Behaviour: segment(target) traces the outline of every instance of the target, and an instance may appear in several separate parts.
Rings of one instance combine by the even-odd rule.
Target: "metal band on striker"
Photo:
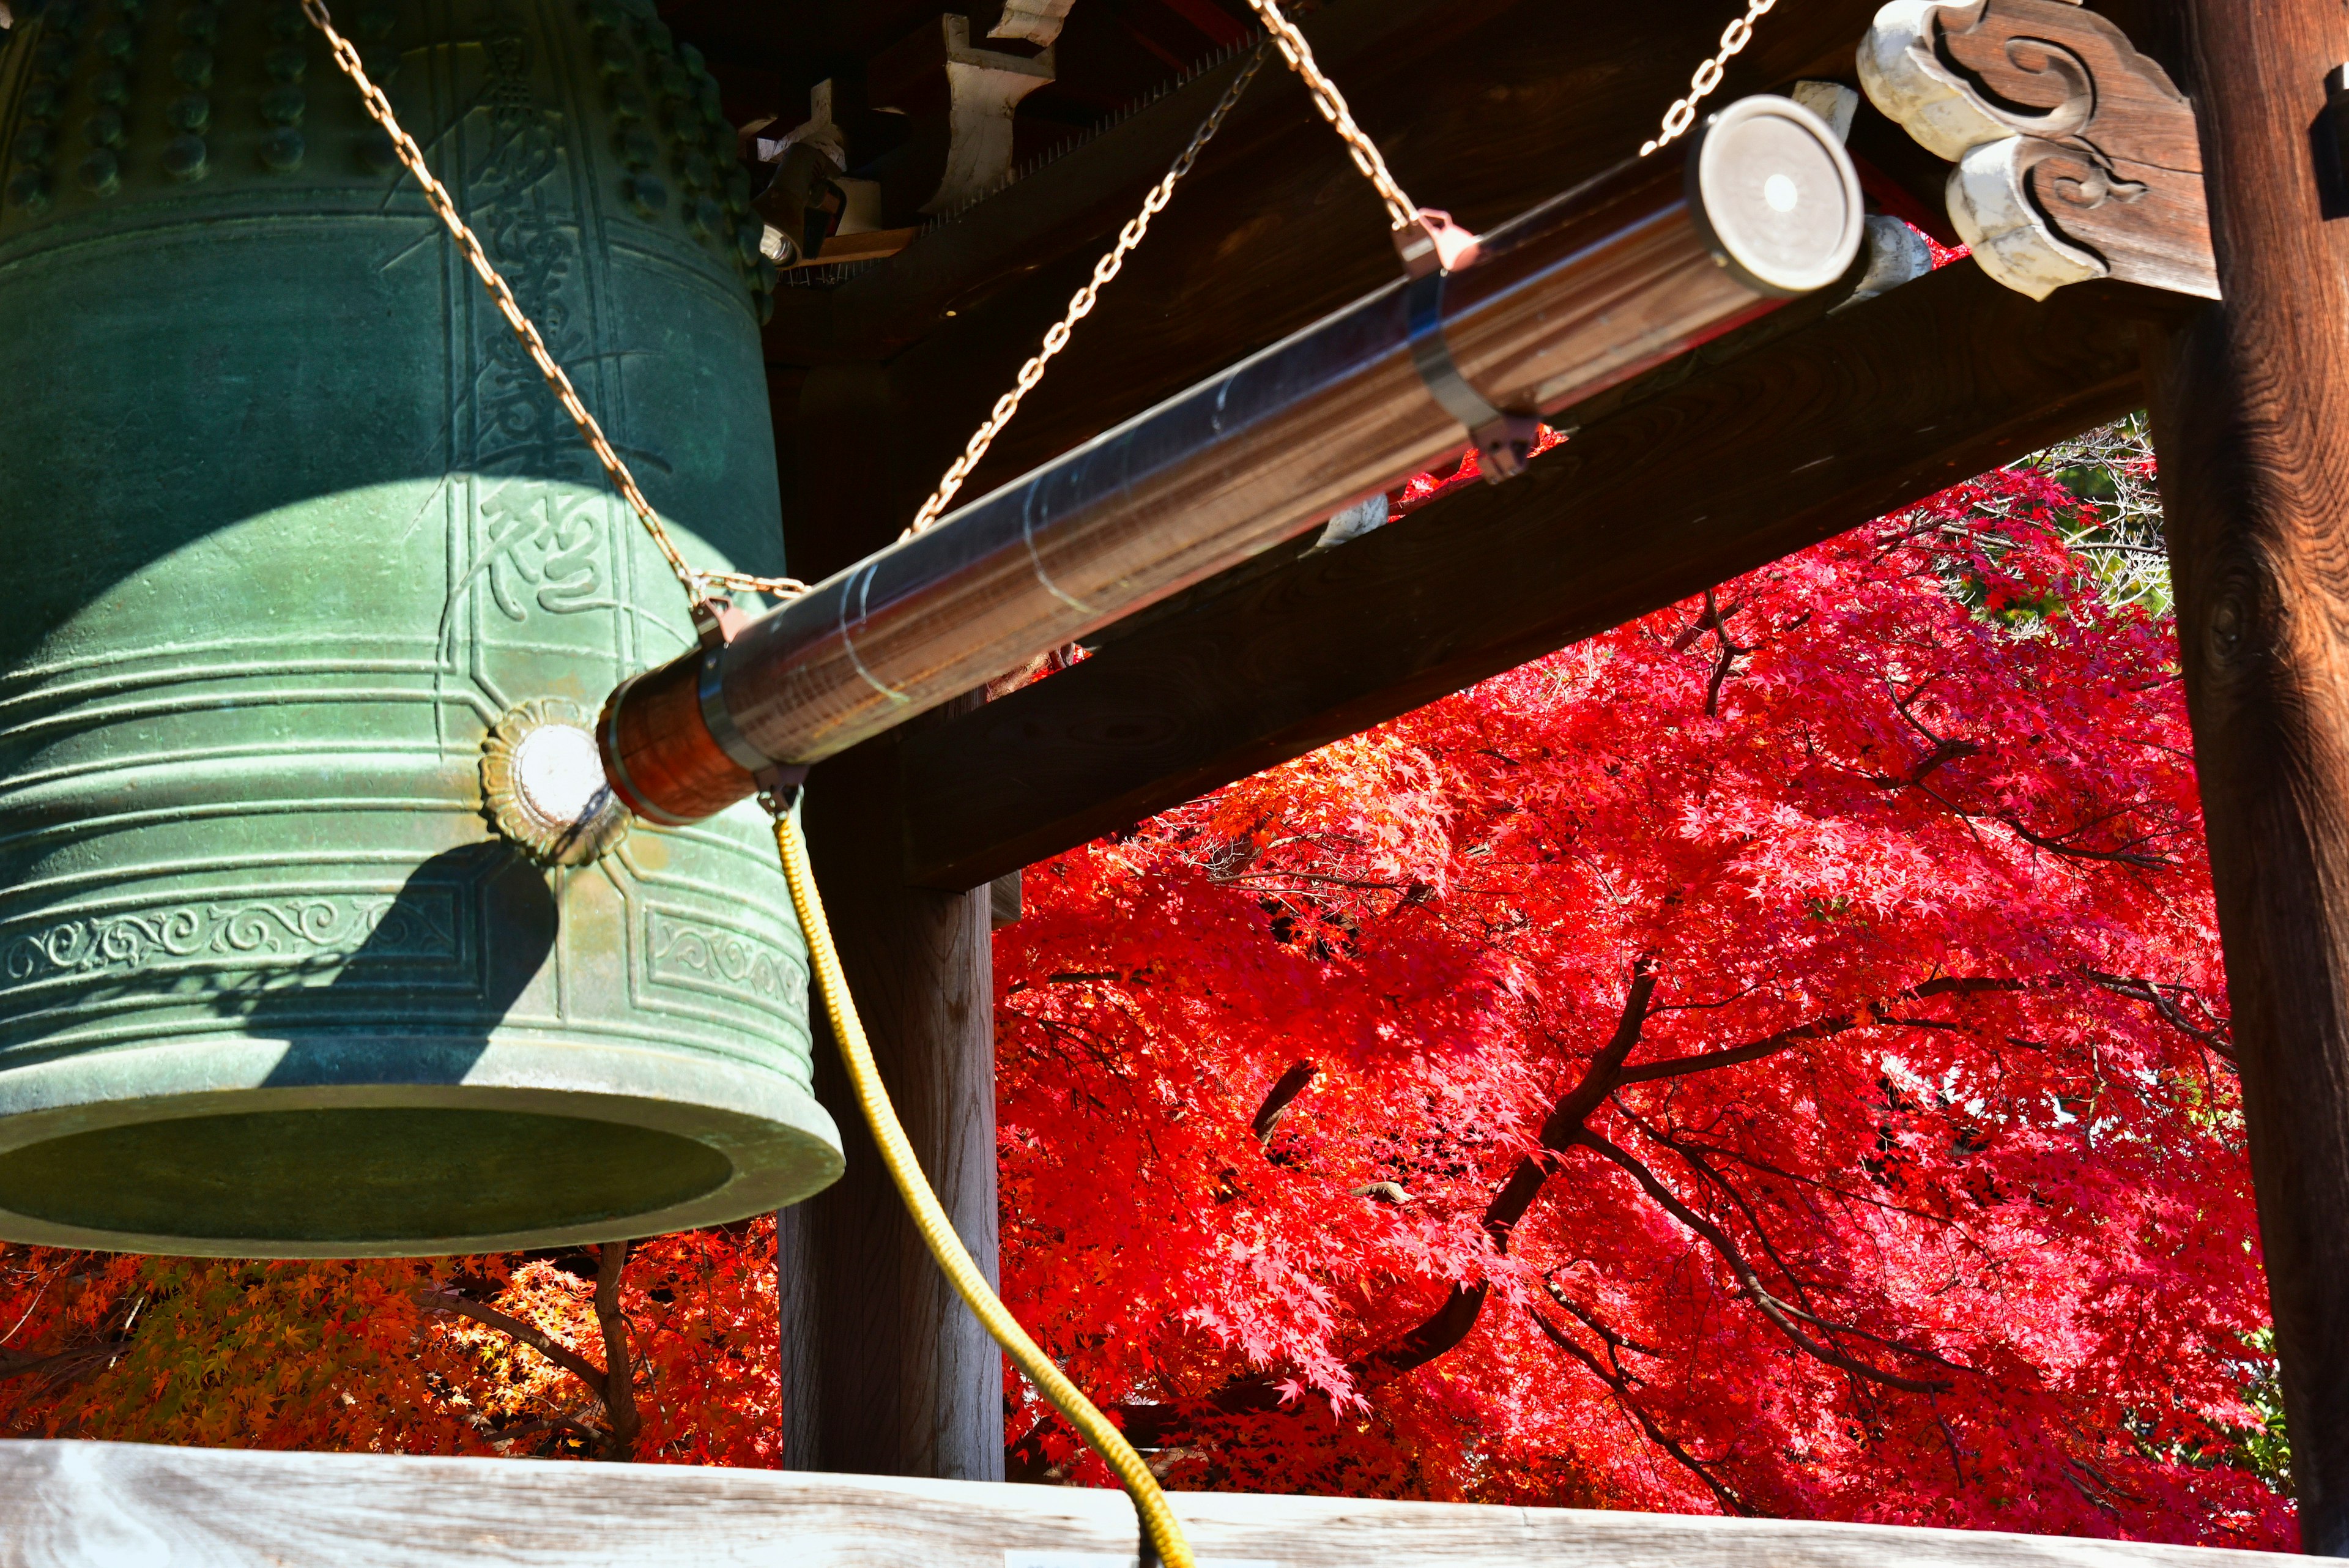
[[[748,741],[734,722],[723,696],[723,644],[706,647],[698,669],[697,689],[699,708],[707,729],[720,750],[755,778],[770,774],[781,764]]]
[[[1524,472],[1540,426],[1538,415],[1511,413],[1495,408],[1464,378],[1455,363],[1444,331],[1443,294],[1446,274],[1437,270],[1411,280],[1406,288],[1408,339],[1415,369],[1433,399],[1444,411],[1466,429],[1480,456],[1480,472],[1488,483],[1497,483]]]

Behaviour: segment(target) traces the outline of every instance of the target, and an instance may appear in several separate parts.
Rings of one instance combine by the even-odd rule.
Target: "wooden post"
[[[816,1094],[840,1124],[848,1168],[836,1186],[781,1215],[780,1247],[788,1469],[982,1480],[1004,1479],[1000,1355],[948,1285],[915,1231],[856,1110],[819,1006]],[[996,1277],[997,1231],[989,889],[949,894],[905,886],[896,738],[887,735],[822,765],[811,778],[802,820],[843,962],[884,1078],[923,1167],[960,1235],[992,1281]]]
[[[834,1188],[779,1216],[785,1465],[788,1469],[996,1481],[1004,1478],[1000,1356],[928,1257],[864,1130],[818,1004],[814,1086],[842,1130],[847,1170]],[[824,763],[809,779],[802,822],[846,971],[881,1070],[919,1159],[961,1236],[991,1280],[997,1275],[997,1234],[991,957],[988,888],[948,894],[905,885],[899,739],[891,734]],[[893,538],[912,509],[897,493],[911,482],[894,465],[895,419],[884,368],[845,363],[773,379],[780,452],[787,477],[786,552],[793,570],[815,580]],[[974,706],[968,699],[930,718]]]
[[[2325,222],[2313,151],[2327,70],[2349,57],[2349,23],[2338,0],[2168,0],[2180,82],[2197,104],[2222,302],[2174,331],[2149,333],[2147,366],[2178,601],[2183,661],[2208,823],[2305,1551],[2349,1555],[2349,223]]]

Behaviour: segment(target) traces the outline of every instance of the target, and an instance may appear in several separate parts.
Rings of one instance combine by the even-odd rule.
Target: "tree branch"
[[[2066,857],[2116,863],[2147,869],[2173,869],[2178,865],[2175,859],[2127,850],[2098,850],[2085,848],[2037,834],[2013,817],[1992,817],[2009,828],[2030,845]]]
[[[1301,1060],[1289,1066],[1268,1092],[1252,1119],[1251,1131],[1260,1143],[1268,1141],[1288,1106],[1314,1083],[1319,1074],[1318,1064],[1309,1060]]]
[[[603,1399],[611,1428],[610,1440],[602,1457],[611,1461],[626,1462],[635,1459],[635,1446],[641,1428],[641,1417],[635,1401],[629,1343],[629,1326],[619,1304],[619,1286],[630,1246],[626,1240],[603,1243],[594,1304],[605,1343],[607,1366]]]
[[[1614,1033],[1571,1089],[1559,1098],[1543,1126],[1540,1140],[1547,1157],[1564,1152],[1572,1146],[1571,1135],[1613,1090],[1623,1061],[1637,1044],[1650,1011],[1657,979],[1651,956],[1637,960],[1623,1010]],[[1441,1306],[1407,1334],[1349,1365],[1348,1373],[1358,1386],[1376,1386],[1436,1359],[1460,1344],[1475,1326],[1490,1288],[1488,1282],[1453,1285]],[[1129,1438],[1138,1448],[1160,1448],[1187,1433],[1194,1413],[1263,1413],[1283,1407],[1280,1382],[1268,1376],[1254,1375],[1236,1379],[1205,1400],[1182,1404],[1131,1403],[1114,1410]],[[1506,1251],[1510,1229],[1521,1219],[1547,1178],[1548,1159],[1530,1155],[1523,1158],[1488,1206],[1481,1222],[1498,1251]],[[1037,1449],[1040,1427],[1012,1446],[1017,1454]]]
[[[1913,1379],[1885,1371],[1814,1338],[1796,1325],[1798,1312],[1769,1293],[1725,1231],[1682,1200],[1640,1161],[1606,1138],[1584,1130],[1576,1140],[1624,1170],[1655,1201],[1686,1227],[1707,1241],[1730,1267],[1748,1298],[1791,1343],[1820,1361],[1856,1376],[1909,1392],[1930,1394],[1949,1391],[1954,1385],[1943,1380]],[[1803,1312],[1799,1316],[1831,1331],[1840,1329]]]
[[[1871,1004],[1866,1014],[1850,1013],[1813,1020],[1744,1045],[1664,1060],[1622,1070],[1617,1081],[1625,1085],[1676,1077],[1766,1058],[1793,1045],[1879,1023],[1902,1021],[1883,1019],[1881,1011],[1896,1002],[1941,995],[2023,991],[2030,983],[2020,980],[1945,977],[1929,981]]]
[[[0,1365],[0,1379],[47,1372],[61,1385],[81,1370],[75,1363],[93,1364],[119,1354],[130,1346],[128,1337],[69,1349],[47,1355],[13,1359]]]
[[[2180,986],[2164,987],[2147,980],[2086,970],[2085,977],[2095,984],[2116,994],[2148,1004],[2166,1023],[2230,1062],[2239,1064],[2230,1029],[2221,1023],[2206,1028],[2192,1023],[2168,992],[2173,990],[2191,993],[2190,988]]]
[[[1716,608],[1713,589],[1705,592],[1706,618],[1720,645],[1720,650],[1711,674],[1706,691],[1703,711],[1707,717],[1718,717],[1720,693],[1725,681],[1733,671],[1735,658],[1752,650],[1735,644],[1726,631],[1726,618],[1734,609],[1725,612]]]
[[[1623,1358],[1619,1352],[1631,1352],[1637,1356],[1661,1356],[1661,1349],[1621,1335],[1599,1319],[1597,1314],[1578,1303],[1557,1282],[1557,1271],[1547,1270],[1541,1275],[1541,1288],[1562,1312],[1567,1312],[1607,1345],[1607,1357],[1626,1382],[1632,1382],[1632,1376],[1623,1370]]]
[[[1813,1021],[1744,1046],[1628,1069],[1624,1066],[1652,1013],[1658,977],[1651,954],[1636,961],[1624,1006],[1614,1032],[1572,1086],[1556,1101],[1539,1133],[1540,1153],[1522,1158],[1487,1206],[1481,1222],[1498,1251],[1507,1252],[1511,1232],[1539,1194],[1558,1157],[1578,1145],[1599,1147],[1584,1131],[1585,1121],[1622,1085],[1676,1076],[1759,1059],[1806,1039],[1822,1038],[1875,1019],[1856,1014]],[[1436,1311],[1398,1340],[1350,1364],[1348,1370],[1359,1386],[1376,1386],[1439,1357],[1462,1343],[1475,1326],[1489,1291],[1487,1282],[1454,1285]],[[1237,1379],[1204,1400],[1165,1404],[1133,1402],[1113,1407],[1130,1439],[1139,1448],[1161,1448],[1187,1435],[1195,1414],[1264,1413],[1282,1408],[1280,1384],[1269,1376],[1255,1375]],[[1995,978],[1937,977],[1888,998],[1877,1007],[1930,997],[2024,991],[2033,982]],[[1882,1372],[1821,1345],[1816,1353],[1856,1375],[1916,1392],[1947,1387]],[[1815,1344],[1755,1279],[1750,1290],[1775,1324],[1808,1348]],[[1299,1062],[1282,1076],[1264,1103],[1271,1106],[1282,1085],[1311,1064]],[[1012,1446],[1017,1452],[1037,1451],[1040,1427]]]
[[[1624,1063],[1639,1043],[1649,1013],[1657,980],[1652,955],[1642,955],[1633,964],[1631,982],[1617,1028],[1572,1088],[1557,1101],[1539,1131],[1539,1143],[1546,1156],[1564,1154],[1588,1116],[1602,1105],[1624,1079]],[[1521,1160],[1488,1206],[1481,1223],[1499,1251],[1506,1252],[1509,1233],[1538,1194],[1551,1167],[1552,1158],[1530,1156]]]
[[[553,1416],[511,1428],[489,1428],[483,1432],[487,1439],[494,1443],[506,1443],[554,1430],[569,1430],[600,1449],[605,1440],[606,1434],[565,1413],[558,1413]]]
[[[1526,1313],[1552,1343],[1584,1364],[1613,1394],[1618,1403],[1632,1416],[1648,1438],[1707,1487],[1725,1513],[1752,1518],[1753,1512],[1735,1493],[1668,1434],[1662,1430],[1630,1392],[1627,1379],[1609,1373],[1591,1355],[1529,1304]],[[1597,1329],[1603,1336],[1616,1342],[1604,1329]]]
[[[1684,652],[1699,639],[1706,630],[1713,629],[1723,619],[1737,613],[1744,606],[1744,600],[1734,602],[1725,608],[1716,608],[1713,593],[1705,595],[1706,607],[1691,625],[1682,630],[1669,646],[1674,653]]]
[[[533,1350],[580,1379],[601,1401],[605,1381],[605,1373],[576,1353],[530,1324],[496,1310],[450,1292],[428,1289],[417,1292],[415,1300],[428,1310],[440,1311],[464,1317],[502,1333]]]

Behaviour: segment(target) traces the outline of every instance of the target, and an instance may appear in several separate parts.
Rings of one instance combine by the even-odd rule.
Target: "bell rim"
[[[731,1172],[719,1185],[677,1201],[568,1222],[452,1234],[315,1238],[197,1234],[78,1223],[23,1211],[0,1193],[0,1239],[31,1244],[164,1255],[265,1258],[423,1257],[509,1251],[637,1238],[722,1224],[792,1205],[831,1185],[843,1168],[837,1125],[814,1097],[772,1067],[693,1058],[595,1039],[471,1042],[465,1052],[475,1058],[462,1077],[380,1071],[349,1077],[353,1058],[429,1060],[431,1041],[390,1034],[331,1038],[335,1076],[310,1083],[264,1083],[301,1040],[225,1036],[95,1052],[0,1069],[0,1158],[79,1134],[224,1116],[320,1110],[507,1112],[609,1125],[680,1137],[721,1155]],[[124,1096],[124,1082],[144,1079],[157,1092]]]

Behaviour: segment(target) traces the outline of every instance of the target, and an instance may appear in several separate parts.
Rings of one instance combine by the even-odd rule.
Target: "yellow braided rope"
[[[775,837],[793,903],[808,943],[811,964],[861,1109],[887,1169],[925,1241],[955,1290],[992,1337],[1117,1475],[1141,1515],[1152,1544],[1165,1568],[1195,1568],[1195,1560],[1178,1521],[1145,1462],[1116,1428],[1059,1368],[1018,1323],[987,1282],[926,1181],[879,1075],[844,976],[796,820],[785,812],[775,816]]]

